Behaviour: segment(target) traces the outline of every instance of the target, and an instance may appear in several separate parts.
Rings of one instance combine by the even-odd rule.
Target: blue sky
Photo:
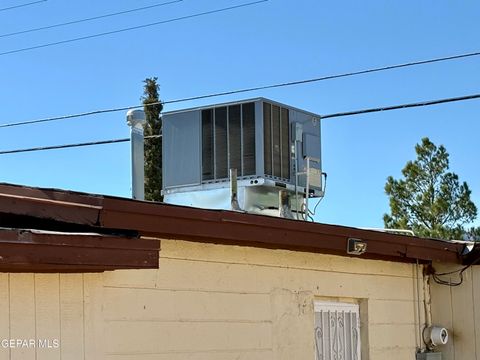
[[[240,88],[289,81],[480,50],[478,43],[480,7],[479,1],[446,2],[430,1],[367,1],[271,0],[259,5],[58,46],[0,56],[0,123],[5,123],[100,109],[137,104],[142,94],[142,79],[156,75],[161,85],[161,98],[166,100]],[[473,199],[480,208],[479,133],[480,100],[431,107],[324,120],[322,144],[324,169],[328,174],[327,194],[318,211],[317,221],[364,227],[383,227],[382,216],[388,209],[388,201],[383,189],[387,175],[398,177],[405,163],[414,157],[414,145],[427,135],[435,143],[445,145],[450,155],[451,169],[470,185]],[[215,102],[262,96],[321,114],[401,103],[471,94],[480,92],[480,57],[278,89],[167,106],[165,111]],[[51,187],[124,196],[130,196],[129,143],[0,156],[0,181],[34,186]],[[154,22],[244,3],[249,1],[231,0],[200,1],[186,0],[179,3],[92,22],[11,37],[0,37],[1,52]],[[125,137],[129,134],[124,113],[113,113],[39,125],[0,129],[0,150]],[[0,13],[0,34],[115,12],[162,2],[153,0],[81,1],[49,0],[39,4]],[[2,1],[2,8],[20,4],[21,0]]]

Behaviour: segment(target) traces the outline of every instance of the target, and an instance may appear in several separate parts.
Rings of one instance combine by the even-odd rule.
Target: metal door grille
[[[355,304],[323,302],[315,302],[315,360],[360,360],[360,346],[359,313],[359,307]]]

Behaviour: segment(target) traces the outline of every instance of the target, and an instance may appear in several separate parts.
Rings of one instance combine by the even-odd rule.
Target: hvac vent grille
[[[236,168],[239,176],[245,176],[254,175],[256,170],[255,159],[255,110],[254,103],[247,103],[245,104],[235,105],[202,110],[202,181],[222,179],[228,179],[228,169],[232,168]]]
[[[242,176],[248,176],[256,174],[255,147],[255,108],[254,103],[247,103],[242,105],[243,137],[243,157]]]
[[[227,108],[225,107],[215,108],[215,115],[214,119],[215,129],[215,179],[228,178],[228,155],[227,122],[228,122],[227,115]]]
[[[264,168],[265,174],[273,175],[272,171],[273,167],[272,158],[272,128],[271,121],[272,123],[271,108],[271,104],[265,103],[263,104],[264,116]]]
[[[267,103],[264,103],[263,109],[264,125],[264,164],[265,174],[284,179],[290,179],[289,133],[289,113],[288,109]]]
[[[228,132],[229,145],[230,163],[229,167],[232,168],[237,169],[239,174],[241,171],[241,166],[242,162],[241,155],[241,137],[239,136],[241,133],[241,105],[236,105],[234,106],[230,106],[228,110],[228,114],[229,134]]]
[[[210,109],[202,111],[202,180],[210,180],[214,178],[214,165],[213,150],[214,146],[213,125],[213,110]]]

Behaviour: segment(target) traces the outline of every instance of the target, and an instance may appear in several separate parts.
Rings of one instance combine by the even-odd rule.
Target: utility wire
[[[462,268],[452,271],[443,273],[439,273],[433,272],[432,277],[433,279],[437,284],[444,285],[452,287],[460,286],[463,282],[464,278],[463,279],[463,274],[466,270],[472,266],[477,264],[480,260],[480,257],[477,257],[477,258],[468,265],[467,265]],[[458,281],[454,281],[442,279],[441,276],[445,276],[450,275],[457,273],[458,271]]]
[[[478,99],[480,98],[480,94],[474,94],[472,95],[442,99],[427,101],[412,103],[397,105],[383,107],[358,110],[347,112],[343,112],[325,115],[320,116],[323,119],[341,117],[370,113],[386,111],[419,107],[448,103],[469,100]]]
[[[46,0],[38,0],[33,2],[25,3],[17,5],[4,8],[0,8],[0,12],[5,11],[6,11],[23,7],[29,6],[40,3],[48,1]]]
[[[420,102],[403,104],[384,107],[366,109],[347,112],[331,114],[321,116],[322,119],[356,115],[368,113],[389,111],[424,106],[429,106],[443,104],[453,102],[457,102],[476,99],[480,99],[480,94],[475,94],[466,96],[442,99]],[[31,148],[11,150],[0,151],[0,155],[36,151],[58,149],[73,147],[107,144],[111,143],[126,142],[131,140],[128,138],[121,139],[115,139],[102,141],[72,144],[58,145],[52,146]],[[146,139],[149,138],[161,137],[161,135],[155,135],[151,136],[145,136]]]
[[[175,18],[155,22],[121,29],[74,38],[48,43],[12,50],[4,52],[0,52],[0,56],[8,55],[10,54],[24,52],[37,49],[49,47],[95,38],[101,37],[114,34],[136,30],[159,25],[208,15],[232,10],[240,8],[254,5],[269,1],[270,0],[259,0],[253,2],[245,3],[238,5],[197,13]]]
[[[247,88],[240,89],[190,97],[177,99],[161,102],[155,102],[144,105],[136,105],[91,111],[87,112],[37,119],[10,123],[0,124],[0,128],[11,127],[62,120],[101,114],[124,111],[142,108],[145,106],[152,106],[160,104],[171,104],[230,95],[251,92],[261,90],[291,86],[328,80],[365,74],[421,65],[445,61],[455,60],[470,57],[479,56],[480,52],[473,52],[443,57],[418,61],[367,69],[356,71],[308,79]]]
[[[480,51],[478,52],[474,52],[430,59],[404,63],[356,71],[314,78],[295,81],[274,84],[228,91],[179,99],[164,102],[165,104],[182,102],[203,99],[214,97],[229,95],[248,92],[277,88],[296,85],[311,83],[359,75],[384,71],[427,64],[446,61],[454,60],[471,57],[478,56],[480,55]]]
[[[27,148],[14,150],[0,151],[0,155],[9,154],[20,153],[40,151],[49,150],[79,147],[108,144],[127,142],[131,140],[128,138],[124,138],[122,139],[114,139],[99,141],[81,143],[77,143],[60,145],[37,147]]]
[[[0,151],[0,155],[9,154],[30,152],[50,150],[70,148],[91,146],[109,144],[126,142],[130,142],[130,138],[122,138],[118,139],[113,139],[97,141],[78,143],[58,145],[47,146],[27,148],[21,149],[12,150]],[[143,138],[147,139],[158,138],[162,135],[153,135],[151,136],[146,136]]]
[[[149,6],[142,7],[130,9],[118,12],[101,15],[72,21],[34,28],[13,32],[10,33],[0,34],[0,38],[10,37],[12,36],[34,32],[71,25],[86,22],[112,17],[129,13],[136,12],[153,8],[158,7],[164,6],[184,1],[182,0],[175,0],[166,2],[154,4]]]

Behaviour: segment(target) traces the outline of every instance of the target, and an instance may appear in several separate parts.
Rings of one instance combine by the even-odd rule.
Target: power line
[[[18,126],[34,124],[49,122],[69,119],[94,115],[106,113],[117,112],[124,110],[136,109],[144,106],[139,104],[139,106],[127,107],[108,109],[99,110],[74,114],[38,119],[25,121],[12,123],[0,124],[0,128],[14,127]],[[157,104],[159,103],[152,103],[147,105],[150,106]]]
[[[405,63],[356,71],[314,78],[295,81],[274,84],[228,91],[218,93],[203,95],[180,99],[173,100],[164,102],[163,104],[183,102],[208,98],[242,93],[283,87],[310,83],[341,78],[384,71],[427,64],[478,56],[480,55],[480,51],[469,53],[459,54],[450,56],[431,59]]]
[[[321,115],[321,119],[341,117],[357,115],[369,113],[390,111],[418,107],[430,106],[454,102],[457,102],[476,99],[480,99],[480,94],[474,94],[465,96],[441,99],[419,102],[396,105],[374,108],[345,112],[323,115]],[[77,147],[98,145],[131,141],[129,138],[123,138],[121,139],[115,139],[82,143],[58,145],[51,146],[30,148],[11,150],[0,151],[0,155],[37,151],[59,149]],[[159,135],[153,135],[151,136],[145,136],[145,139],[162,137]]]
[[[370,113],[387,111],[427,106],[469,100],[478,99],[480,98],[480,94],[475,94],[471,95],[442,99],[420,102],[389,106],[384,107],[376,108],[365,109],[347,112],[343,112],[325,115],[321,116],[322,119],[341,117]]]
[[[114,139],[99,141],[81,143],[77,143],[60,145],[37,147],[28,148],[12,150],[0,151],[0,155],[8,154],[21,153],[39,151],[70,148],[77,147],[81,147],[108,144],[127,142],[131,140],[128,138],[123,138],[121,139]]]
[[[480,52],[467,53],[418,61],[367,69],[351,72],[337,74],[314,78],[268,85],[239,89],[196,96],[165,101],[163,102],[156,102],[144,105],[136,105],[106,109],[97,110],[73,114],[17,122],[0,124],[0,128],[20,126],[48,122],[63,120],[100,114],[124,111],[141,108],[145,106],[152,106],[160,104],[170,104],[217,97],[270,89],[305,84],[359,75],[415,66],[439,62],[456,60],[470,57],[479,56]]]
[[[28,2],[30,3],[25,3],[17,5],[4,8],[0,8],[0,12],[5,11],[6,11],[23,7],[29,6],[40,3],[48,1],[46,0],[37,0],[39,1]]]
[[[112,17],[129,13],[136,12],[149,9],[168,5],[184,1],[182,0],[175,0],[171,1],[155,4],[148,6],[136,8],[131,9],[118,12],[101,15],[72,21],[61,23],[40,27],[8,33],[0,34],[0,38],[10,37],[12,36],[44,30],[61,27],[91,21],[97,20],[105,18]]]
[[[258,0],[256,1],[242,4],[218,9],[214,10],[197,13],[180,17],[164,20],[146,24],[99,33],[65,40],[37,45],[8,51],[4,52],[0,52],[0,56],[29,51],[32,50],[49,47],[80,41],[124,32],[141,29],[168,23],[189,19],[236,9],[244,7],[250,6],[269,1],[270,0]]]
[[[117,143],[128,142],[130,141],[130,138],[120,138],[118,139],[113,139],[97,141],[78,143],[67,144],[37,147],[28,148],[12,150],[0,151],[0,155],[9,154],[30,152],[50,150],[70,148],[91,146]],[[143,138],[147,139],[158,138],[162,135],[153,135],[151,136],[146,136]]]

